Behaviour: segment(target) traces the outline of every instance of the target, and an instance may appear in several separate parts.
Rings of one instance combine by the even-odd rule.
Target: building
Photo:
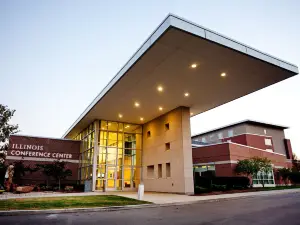
[[[168,15],[144,43],[64,134],[63,138],[81,141],[79,160],[79,178],[82,183],[91,182],[92,191],[99,190],[133,190],[137,188],[139,183],[143,182],[147,191],[182,193],[194,193],[193,178],[193,166],[190,123],[190,117],[206,111],[291,77],[298,74],[298,67],[292,64],[274,57],[174,15]]]
[[[284,130],[289,127],[267,123],[251,120],[245,120],[243,121],[232,124],[199,134],[192,136],[193,150],[193,162],[195,170],[200,176],[209,170],[214,172],[216,176],[236,176],[234,170],[238,160],[247,159],[255,156],[262,157],[266,157],[272,161],[274,171],[264,176],[266,179],[266,184],[269,186],[275,186],[275,184],[282,184],[282,182],[278,176],[276,176],[276,169],[286,167],[292,167],[292,159],[293,155],[290,140],[285,138]],[[260,186],[257,176],[255,176],[253,182],[255,186]]]

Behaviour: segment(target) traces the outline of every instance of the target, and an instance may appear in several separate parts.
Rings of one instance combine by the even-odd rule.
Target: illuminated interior
[[[97,169],[96,190],[110,189],[121,190],[125,189],[136,188],[140,181],[141,156],[142,144],[142,129],[141,125],[128,124],[101,120],[99,126],[100,129],[99,134],[99,153],[97,157]]]

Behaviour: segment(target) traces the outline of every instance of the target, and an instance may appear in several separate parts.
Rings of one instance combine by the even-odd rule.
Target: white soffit
[[[215,43],[219,45],[254,58],[258,59],[262,61],[276,66],[283,69],[292,76],[298,74],[298,67],[292,64],[269,55],[261,52],[255,49],[240,43],[236,41],[205,28],[193,23],[174,15],[170,14],[165,19],[137,51],[129,60],[125,65],[108,84],[92,102],[72,125],[66,132],[62,137],[70,137],[70,133],[82,120],[105,95],[111,90],[112,90],[114,85],[135,65],[150,48],[172,27],[188,33],[200,38],[200,39]],[[94,118],[97,119],[102,119],[100,118]],[[82,127],[80,125],[80,130]],[[256,91],[252,90],[251,92]]]

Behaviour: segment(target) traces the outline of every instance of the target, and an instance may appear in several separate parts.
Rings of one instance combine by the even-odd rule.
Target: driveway
[[[0,224],[9,224],[28,225],[41,224],[45,225],[52,224],[66,224],[71,225],[100,224],[111,225],[115,224],[130,225],[156,225],[160,224],[169,225],[185,225],[189,224],[206,225],[248,225],[252,224],[269,225],[280,225],[284,224],[293,225],[300,224],[299,210],[300,208],[300,193],[290,193],[275,195],[271,195],[257,196],[249,198],[226,200],[211,202],[206,202],[189,204],[177,206],[170,206],[151,208],[146,208],[107,212],[75,213],[39,215],[14,216],[0,217]]]

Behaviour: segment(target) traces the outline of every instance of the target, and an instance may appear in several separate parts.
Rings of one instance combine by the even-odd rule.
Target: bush
[[[240,189],[244,189],[249,187],[250,185],[250,181],[248,177],[212,177],[210,178],[197,176],[196,178],[195,176],[195,186],[201,187],[213,190]]]
[[[290,172],[289,174],[288,172],[288,177],[293,184],[300,184],[300,172]]]

